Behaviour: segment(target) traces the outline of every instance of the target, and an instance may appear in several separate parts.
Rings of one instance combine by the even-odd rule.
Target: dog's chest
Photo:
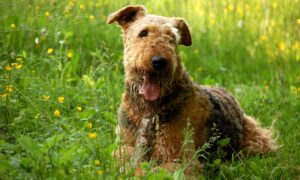
[[[159,129],[156,133],[153,153],[151,159],[154,160],[160,160],[164,162],[168,162],[173,161],[180,158],[183,137],[183,132],[179,131],[177,126],[176,128],[176,124],[169,123],[167,124],[162,124]]]

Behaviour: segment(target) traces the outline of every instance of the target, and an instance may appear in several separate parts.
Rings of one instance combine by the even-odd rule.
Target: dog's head
[[[146,13],[146,9],[142,6],[127,6],[115,12],[110,15],[107,22],[110,24],[116,21],[121,27],[123,32],[124,54],[124,62],[126,77],[126,82],[134,83],[138,88],[139,92],[147,101],[154,101],[163,96],[165,93],[172,85],[179,73],[181,73],[181,64],[179,56],[177,52],[177,46],[180,45],[190,46],[192,43],[191,37],[188,26],[183,19],[177,18],[169,18]]]

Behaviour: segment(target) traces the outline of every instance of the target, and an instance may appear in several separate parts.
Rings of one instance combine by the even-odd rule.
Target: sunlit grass
[[[129,3],[129,1],[112,2],[106,0],[88,1],[73,0],[67,1],[4,1],[0,3],[0,140],[0,174],[3,179],[32,178],[44,179],[49,177],[59,179],[64,177],[125,179],[133,176],[133,170],[121,171],[125,163],[111,156],[116,147],[114,129],[117,123],[116,114],[123,88],[122,43],[119,28],[115,25],[106,25],[106,19],[108,14]],[[190,47],[180,47],[184,64],[194,80],[202,84],[222,86],[231,91],[236,96],[247,113],[256,117],[267,127],[275,119],[279,142],[284,145],[278,152],[261,157],[253,157],[221,163],[209,164],[212,168],[203,173],[203,177],[212,178],[231,178],[294,179],[300,176],[299,169],[300,160],[299,145],[300,134],[298,130],[300,102],[300,4],[299,0],[243,1],[224,0],[210,1],[188,0],[190,1],[156,0],[145,1],[137,0],[130,3],[146,5],[148,12],[168,16],[184,17],[190,26],[194,44]],[[146,178],[160,178],[164,177],[179,178],[182,168],[173,174],[162,171],[155,174],[147,170]],[[150,169],[148,164],[144,164],[144,169]]]

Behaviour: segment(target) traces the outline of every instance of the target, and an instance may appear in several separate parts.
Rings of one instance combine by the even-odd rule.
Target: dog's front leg
[[[136,139],[135,150],[133,157],[133,162],[134,166],[139,166],[140,162],[143,161],[149,161],[152,155],[153,151],[153,146],[155,139],[155,119],[151,117],[144,117],[141,122],[138,130]]]

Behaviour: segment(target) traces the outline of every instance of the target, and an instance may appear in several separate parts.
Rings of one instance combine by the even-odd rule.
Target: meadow
[[[180,47],[183,62],[194,81],[204,85],[220,86],[230,91],[239,101],[245,111],[259,120],[263,126],[270,126],[274,120],[278,141],[283,146],[276,152],[261,156],[254,156],[222,162],[218,159],[205,165],[208,167],[199,178],[204,179],[300,179],[300,173],[300,40],[300,0],[294,0],[214,0],[188,0],[184,1],[162,0],[135,0],[119,1],[97,0],[20,0],[16,1],[2,0],[0,4],[0,179],[129,179],[134,178],[132,166],[127,172],[119,170],[124,166],[124,162],[111,156],[112,152],[118,147],[114,131],[117,121],[116,114],[123,89],[122,41],[119,27],[106,24],[108,14],[128,4],[143,4],[152,13],[167,16],[184,17],[190,26],[193,42],[192,47]],[[145,175],[140,179],[183,179],[182,167],[172,174],[164,170],[151,172],[151,164],[144,162]]]

